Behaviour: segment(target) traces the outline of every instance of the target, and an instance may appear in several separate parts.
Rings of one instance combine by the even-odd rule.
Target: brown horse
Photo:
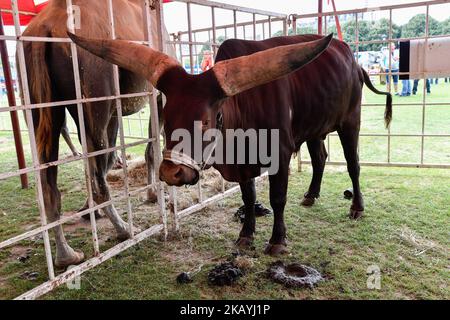
[[[70,47],[68,43],[25,42],[24,46],[31,100],[32,104],[76,99],[75,85]],[[36,141],[41,164],[58,160],[59,140],[66,118],[66,107],[80,131],[80,125],[75,104],[64,107],[33,109],[33,118],[36,134]],[[115,146],[118,130],[118,119],[116,115],[116,105],[114,100],[102,101],[83,104],[83,111],[88,152],[93,152]],[[78,50],[78,57],[82,97],[87,98],[114,96],[113,65],[83,50]],[[117,38],[139,41],[144,41],[146,28],[141,0],[114,0],[113,5],[115,30]],[[67,15],[66,0],[52,0],[44,10],[33,20],[24,32],[24,36],[67,38]],[[112,32],[108,18],[108,0],[73,0],[73,5],[80,7],[81,27],[76,33],[87,37],[110,38]],[[109,189],[105,177],[108,171],[115,162],[116,154],[113,152],[89,158],[89,167],[92,177],[93,201],[98,205],[111,200]],[[57,167],[54,166],[41,171],[46,214],[50,222],[58,220],[61,214],[61,196],[57,184]],[[81,262],[84,258],[83,253],[73,250],[66,241],[62,226],[54,227],[56,242],[56,253],[55,262],[56,266],[62,267]],[[149,90],[148,80],[141,76],[120,68],[120,89],[122,94],[144,92]],[[130,237],[129,229],[112,204],[102,209],[114,226],[120,239],[126,239]],[[123,116],[135,113],[144,107],[148,98],[136,98],[122,99]],[[156,14],[152,10],[153,43],[157,43]],[[147,147],[147,157],[152,161],[151,147]],[[173,54],[174,50],[169,47],[165,49]]]

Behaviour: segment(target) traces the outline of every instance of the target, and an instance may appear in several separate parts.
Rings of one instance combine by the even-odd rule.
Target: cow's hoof
[[[352,219],[356,220],[362,217],[364,210],[360,210],[350,209],[349,214],[349,218]]]
[[[128,229],[128,226],[126,229],[117,232],[117,239],[120,241],[124,241],[130,239],[131,239],[131,234]],[[133,230],[134,234],[137,234],[141,232],[142,231],[140,228],[134,227],[133,226]]]
[[[313,206],[315,202],[315,198],[312,198],[304,197],[301,203],[301,205],[305,207],[309,207]]]
[[[74,250],[71,254],[64,257],[59,257],[58,255],[55,259],[55,267],[60,268],[65,268],[72,265],[76,265],[79,264],[84,261],[85,257],[83,252]]]
[[[287,245],[283,244],[271,244],[269,243],[266,247],[264,251],[265,254],[272,256],[277,256],[281,255],[289,253],[288,252]]]
[[[239,239],[235,241],[236,246],[243,249],[247,249],[252,247],[253,243],[253,238],[251,237],[239,237]]]

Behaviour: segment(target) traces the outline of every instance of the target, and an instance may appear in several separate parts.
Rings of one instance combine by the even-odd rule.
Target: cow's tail
[[[392,118],[392,97],[391,93],[387,92],[384,92],[380,91],[374,87],[367,72],[362,68],[361,69],[365,85],[373,92],[380,95],[385,95],[387,96],[386,103],[385,116],[384,114],[386,128],[388,128],[391,122]]]
[[[46,50],[47,46],[45,42],[30,42],[25,45],[25,59],[27,63],[28,79],[30,93],[30,97],[33,103],[42,103],[51,102],[52,94],[52,89],[48,66],[46,59]],[[48,159],[52,146],[52,108],[40,108],[36,111],[39,115],[39,119],[37,127],[35,128],[36,136],[36,143],[39,157],[44,157]],[[50,37],[50,33],[42,29],[33,36]]]

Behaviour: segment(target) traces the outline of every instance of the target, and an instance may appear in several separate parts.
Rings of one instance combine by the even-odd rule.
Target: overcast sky
[[[317,12],[318,0],[216,0],[216,1],[235,5],[288,14],[297,13],[297,14]],[[173,2],[164,5],[165,21],[167,28],[170,33],[187,30],[187,22],[186,3]],[[335,0],[337,8],[337,10],[342,10],[369,7],[376,7],[393,4],[400,4],[416,2],[420,0]],[[193,29],[211,27],[211,10],[207,7],[192,5],[192,25]],[[407,23],[410,18],[419,13],[425,13],[425,7],[393,10],[393,19],[395,23],[401,25]],[[430,7],[430,15],[436,19],[441,21],[450,17],[450,3],[440,5],[435,5]],[[216,25],[231,24],[233,20],[232,12],[227,10],[216,10]],[[238,21],[251,21],[253,17],[249,14],[237,14]],[[15,48],[15,43],[8,41],[9,54],[14,56]],[[328,0],[323,0],[325,12],[332,11],[332,4],[327,4]],[[282,24],[274,24],[273,28],[274,32],[282,29]],[[6,34],[14,34],[13,27],[5,27]],[[379,13],[377,17],[388,17],[388,12]],[[202,41],[207,39],[201,39],[201,34],[197,40]],[[43,0],[34,0],[37,2]]]
[[[241,6],[288,14],[297,13],[297,14],[317,12],[318,0],[217,0],[220,2]],[[184,3],[170,3],[164,5],[165,11],[165,21],[169,32],[174,32],[187,29],[186,6]],[[417,2],[419,0],[335,0],[337,10],[342,10],[369,7],[377,7],[394,4],[401,4]],[[193,28],[199,27],[206,27],[211,25],[211,17],[209,8],[202,8],[198,6],[192,6]],[[425,13],[425,7],[421,7],[393,11],[393,18],[394,22],[401,25],[407,23],[410,18],[416,14],[421,13]],[[450,16],[450,4],[430,6],[430,15],[436,19],[440,20],[444,20]],[[232,17],[230,12],[227,14],[219,11],[217,14],[217,24],[232,23]],[[333,11],[332,5],[327,3],[329,0],[323,0],[324,7],[324,11]],[[388,17],[387,11],[379,15]],[[241,20],[245,19],[242,15]]]

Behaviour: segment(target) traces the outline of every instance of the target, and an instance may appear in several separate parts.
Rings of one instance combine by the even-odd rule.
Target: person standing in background
[[[402,80],[402,91],[400,95],[400,96],[404,97],[406,96],[410,96],[411,94],[411,84],[410,80]]]
[[[414,82],[413,86],[413,90],[412,90],[414,95],[416,95],[418,88],[418,84],[420,79],[415,79]],[[425,83],[427,92],[429,95],[431,92],[430,80],[428,79],[426,79],[426,85]]]
[[[383,70],[384,68],[385,73],[389,73],[390,70],[392,74],[393,73],[399,73],[399,61],[398,50],[393,42],[390,46],[391,50],[388,48],[384,50],[383,58],[381,63]],[[399,74],[393,74],[392,77],[394,85],[394,94],[399,96],[398,90],[398,86]],[[387,91],[389,91],[390,78],[389,74],[386,74],[386,81]]]
[[[207,50],[206,49],[203,53],[203,59],[201,64],[201,68],[202,72],[204,72],[210,69],[214,66],[213,56],[211,51]]]

